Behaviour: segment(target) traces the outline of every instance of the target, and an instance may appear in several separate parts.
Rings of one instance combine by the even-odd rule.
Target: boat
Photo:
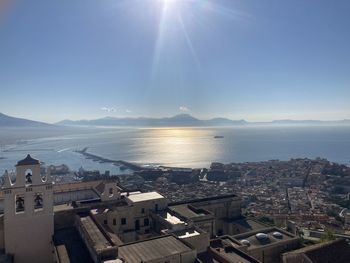
[[[223,136],[218,135],[213,137],[216,139],[220,139],[225,137]]]

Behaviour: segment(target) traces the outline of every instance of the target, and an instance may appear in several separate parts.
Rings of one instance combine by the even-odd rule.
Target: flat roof
[[[127,263],[135,263],[146,262],[164,258],[170,256],[192,251],[192,249],[177,239],[173,236],[161,236],[156,238],[139,242],[132,243],[125,245],[119,246],[118,251],[119,257],[124,259]]]
[[[214,254],[220,255],[223,259],[230,262],[251,263],[258,263],[259,261],[248,255],[242,251],[238,248],[238,244],[235,243],[236,241],[232,239],[228,236],[224,236],[210,241],[210,251]],[[205,263],[210,262],[206,257],[205,259],[206,254],[202,255],[200,253],[199,258]],[[210,252],[209,255],[211,254]]]
[[[211,214],[210,213],[203,209],[199,209],[193,208],[188,204],[181,204],[183,205],[179,205],[168,207],[170,210],[175,212],[188,219],[205,216],[209,214]],[[203,213],[200,212],[199,214],[198,211],[202,211]],[[203,212],[208,212],[206,213]]]
[[[253,249],[257,247],[264,246],[277,243],[283,241],[290,240],[296,237],[291,234],[284,231],[280,229],[273,227],[269,228],[268,228],[247,232],[248,233],[239,234],[232,237],[242,242],[244,240],[248,240],[250,244],[250,246],[248,246],[248,250]],[[261,233],[266,234],[266,238],[259,239],[256,235],[256,234]],[[277,232],[281,235],[278,237],[274,236],[273,233],[274,233]]]
[[[80,220],[82,226],[85,230],[91,239],[93,243],[92,245],[98,250],[112,247],[112,244],[108,241],[104,235],[97,226],[90,216],[85,216],[87,217],[81,217]]]
[[[232,220],[232,224],[237,225],[244,228],[246,230],[244,231],[249,231],[263,229],[267,227],[267,225],[265,225],[255,220],[247,218],[243,218],[241,219],[237,219],[233,221]]]
[[[238,254],[238,249],[236,249],[231,247],[230,249],[226,249],[222,248],[216,249],[217,254],[218,253],[226,259],[230,261],[231,262],[248,263],[249,263],[253,262],[251,258],[248,256],[245,258]]]
[[[159,193],[154,191],[155,192],[150,192],[134,194],[125,197],[128,199],[132,202],[140,202],[154,200],[160,199],[164,199],[164,197],[160,194]]]

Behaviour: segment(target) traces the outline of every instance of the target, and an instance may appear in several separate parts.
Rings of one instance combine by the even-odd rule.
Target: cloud
[[[101,107],[102,112],[103,111],[110,112],[116,112],[116,109],[112,107]]]
[[[179,110],[183,112],[187,112],[191,110],[187,107],[185,106],[181,106],[180,105]]]
[[[127,113],[131,113],[132,111],[128,109],[126,109],[125,112]]]

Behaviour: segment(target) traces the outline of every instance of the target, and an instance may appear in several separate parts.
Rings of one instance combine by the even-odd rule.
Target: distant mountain
[[[214,118],[209,120],[203,121],[209,126],[222,126],[239,125],[243,125],[250,124],[247,121],[243,120],[232,120],[225,118]]]
[[[0,113],[0,127],[48,127],[53,126],[53,125],[41,122],[29,120],[27,119],[13,117]]]
[[[75,121],[69,120],[64,120],[59,122],[55,125],[31,120],[13,117],[0,113],[0,127],[43,127],[41,128],[57,127],[56,125],[64,126],[122,126],[167,127],[179,127],[183,126],[187,127],[224,126],[251,125],[305,125],[309,126],[314,125],[350,125],[350,119],[334,121],[308,120],[291,120],[287,119],[283,120],[276,120],[269,122],[248,122],[244,120],[233,120],[225,118],[214,118],[206,120],[202,120],[194,117],[189,114],[181,114],[170,117],[160,118],[149,118],[145,117],[133,118],[126,118],[106,117],[98,119],[88,120],[79,120]]]
[[[288,125],[292,124],[297,125],[338,125],[336,124],[341,125],[350,124],[350,120],[349,119],[330,121],[312,120],[294,120],[287,119],[283,120],[275,120],[269,123],[274,124],[281,124]]]
[[[134,118],[123,118],[107,117],[98,119],[90,120],[79,120],[75,121],[69,120],[64,120],[55,124],[67,126],[138,126],[155,127],[159,127],[194,126],[192,127],[201,126],[224,126],[247,125],[350,125],[350,120],[329,121],[311,120],[276,120],[269,122],[248,122],[244,120],[233,120],[225,118],[214,118],[206,120],[198,119],[188,114],[180,114],[172,117],[158,118],[148,118],[144,117]]]
[[[77,120],[79,121],[64,120],[55,124],[61,125],[65,125],[96,126],[154,126],[159,127],[166,126],[170,127],[175,126],[218,126],[241,125],[247,123],[243,120],[236,121],[223,118],[217,118],[206,120],[201,120],[194,117],[188,114],[180,114],[172,117],[160,118],[147,118],[143,117],[137,118],[121,118],[107,117],[99,119],[89,120]]]

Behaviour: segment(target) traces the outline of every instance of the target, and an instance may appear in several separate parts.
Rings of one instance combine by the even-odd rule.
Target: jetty
[[[117,166],[126,168],[127,169],[134,171],[148,170],[148,168],[147,167],[143,167],[139,165],[125,161],[121,160],[113,160],[106,158],[93,154],[87,152],[88,148],[89,147],[86,147],[81,150],[75,150],[75,152],[79,153],[85,156],[86,159],[90,159],[96,162],[105,163],[111,163]]]

